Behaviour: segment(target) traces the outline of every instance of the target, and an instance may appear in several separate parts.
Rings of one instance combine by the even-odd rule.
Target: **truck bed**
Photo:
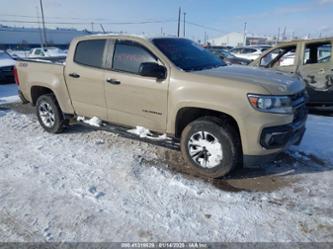
[[[54,61],[42,59],[44,60],[32,58],[28,59],[21,59],[17,60],[16,65],[17,72],[19,80],[19,89],[23,95],[25,99],[35,105],[36,100],[34,97],[34,92],[36,92],[36,87],[39,89],[45,89],[42,91],[49,91],[53,93],[57,98],[59,100],[59,104],[64,113],[73,113],[73,110],[68,92],[67,87],[64,76],[65,63],[60,63],[60,59],[55,57]]]
[[[48,63],[55,64],[64,64],[66,60],[66,57],[62,56],[57,56],[59,57],[44,57],[26,58],[21,58],[17,60],[19,61],[36,62]]]

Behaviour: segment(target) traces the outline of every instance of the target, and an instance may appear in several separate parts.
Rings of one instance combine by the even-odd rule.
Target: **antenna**
[[[183,23],[183,35],[185,38],[186,34],[185,30],[186,28],[186,12],[184,12],[183,15],[184,16]]]

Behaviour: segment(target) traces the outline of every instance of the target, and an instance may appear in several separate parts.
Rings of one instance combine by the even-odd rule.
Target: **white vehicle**
[[[15,61],[7,52],[0,50],[0,82],[14,82],[13,73],[13,69],[16,62]]]
[[[269,46],[261,45],[263,46],[256,46],[238,47],[230,50],[231,53],[237,57],[250,60],[252,61],[258,58],[262,53],[264,51],[269,48],[271,47]]]
[[[54,47],[47,47],[43,48],[37,48],[31,49],[29,54],[28,57],[31,58],[49,57],[66,57],[67,54],[62,50],[58,48]]]

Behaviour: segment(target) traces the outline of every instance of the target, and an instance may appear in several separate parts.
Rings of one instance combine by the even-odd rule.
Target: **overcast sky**
[[[238,0],[133,0],[43,0],[47,27],[60,27],[84,29],[92,29],[90,22],[94,22],[94,30],[101,30],[100,23],[102,23],[106,31],[121,31],[132,33],[155,35],[163,33],[175,35],[177,30],[178,6],[187,13],[186,18],[188,22],[186,26],[187,36],[196,40],[203,39],[205,31],[210,38],[217,37],[230,31],[243,32],[244,22],[247,22],[247,32],[263,35],[273,35],[278,33],[278,28],[282,30],[286,27],[287,33],[302,36],[309,34],[313,36],[324,35],[333,35],[333,0],[254,0],[248,1]],[[37,15],[40,15],[39,0],[0,0],[1,5],[0,12],[0,25],[35,26]],[[15,20],[15,23],[8,23],[7,20]],[[18,23],[23,21],[33,23]],[[198,24],[204,26],[199,28]]]

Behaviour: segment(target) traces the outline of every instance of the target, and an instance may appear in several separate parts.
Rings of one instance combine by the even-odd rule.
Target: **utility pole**
[[[44,43],[42,31],[40,24],[40,20],[38,7],[36,6],[37,19],[38,23],[38,28],[40,37],[41,45],[40,43],[42,50],[44,47]]]
[[[246,46],[246,36],[247,26],[247,22],[244,23],[243,39],[243,45]]]
[[[286,32],[287,28],[285,25],[282,36],[282,40],[285,40],[286,36]]]
[[[181,8],[179,7],[178,22],[178,29],[177,36],[180,37],[180,23],[181,19],[180,21],[181,17]]]
[[[186,12],[184,12],[183,15],[184,15],[183,24],[183,35],[185,38],[186,34],[186,29],[185,31],[186,27]]]
[[[40,5],[42,17],[43,34],[44,40],[44,44],[46,48],[47,46],[47,37],[45,24],[45,20],[44,13],[43,4],[42,0],[40,0]]]

